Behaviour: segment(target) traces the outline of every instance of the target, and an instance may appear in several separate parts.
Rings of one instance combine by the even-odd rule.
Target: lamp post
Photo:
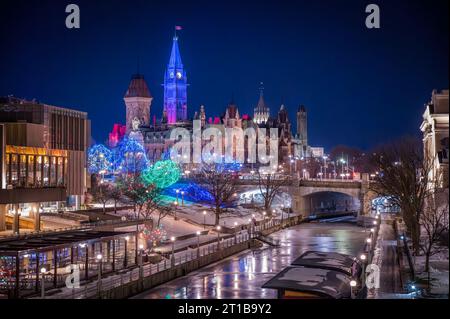
[[[341,177],[343,181],[345,175],[344,172],[344,167],[345,161],[342,157],[340,160],[341,164],[341,170],[342,168],[341,173]]]
[[[236,245],[237,242],[237,234],[238,230],[237,226],[238,228],[238,223],[236,222],[234,222],[234,228],[235,240],[234,240]]]
[[[178,188],[176,191],[176,202],[178,205],[179,201],[179,195],[180,191]]]
[[[220,250],[220,233],[221,227],[219,224],[216,228],[217,232],[217,245],[218,249],[216,250]]]
[[[139,264],[139,275],[141,279],[143,276],[143,252],[144,246],[145,245],[141,244],[139,246],[139,260],[138,258]]]
[[[181,205],[184,206],[184,196],[185,192],[183,191],[181,191],[182,201]]]
[[[363,286],[365,285],[366,279],[366,275],[365,271],[366,267],[366,260],[367,258],[365,254],[361,254],[360,257],[361,263],[362,261],[362,267],[363,265],[362,270],[363,273],[362,278]]]
[[[102,268],[102,258],[103,258],[102,254],[97,254],[96,258],[98,266],[98,284],[97,286],[98,290],[98,294],[100,297],[101,290],[101,286]]]
[[[325,180],[327,177],[326,173],[327,165],[326,159],[327,161],[327,156],[325,155],[323,156],[324,164],[324,170]]]
[[[205,230],[206,228],[206,215],[207,213],[204,209],[203,214],[203,224]]]
[[[175,264],[174,250],[175,248],[174,244],[175,245],[176,238],[174,237],[169,238],[171,239],[172,245],[172,253],[171,264],[173,268]]]
[[[267,229],[266,228],[266,213],[264,210],[263,215],[263,230]]]
[[[177,215],[176,214],[178,203],[178,199],[175,203],[174,201],[174,219],[177,220]]]
[[[252,219],[248,219],[249,224],[248,229],[249,240],[250,238],[251,240],[251,233],[252,223]]]
[[[130,238],[128,237],[130,236],[125,236],[124,239],[125,243],[124,241],[124,268],[128,267],[127,266],[128,260],[128,252],[127,254],[128,248],[128,242]]]
[[[351,280],[350,283],[350,288],[351,296],[350,296],[352,300],[354,298],[353,294],[353,290],[355,286],[356,288],[357,282],[355,280]]]
[[[200,238],[201,232],[199,231],[196,232],[197,238],[197,258],[200,258]]]
[[[41,277],[41,299],[45,299],[45,275],[47,271],[45,267],[43,267],[40,269]]]
[[[368,255],[368,259],[371,260],[371,254],[372,244],[372,240],[371,238],[367,238],[366,240],[367,246]]]

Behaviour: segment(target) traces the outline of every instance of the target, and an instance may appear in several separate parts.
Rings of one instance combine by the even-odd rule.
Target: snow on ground
[[[449,295],[449,251],[447,247],[446,249],[435,255],[430,257],[430,295]],[[426,281],[428,277],[428,273],[424,272],[425,264],[425,256],[416,256],[415,259],[415,268],[417,275],[417,277]]]

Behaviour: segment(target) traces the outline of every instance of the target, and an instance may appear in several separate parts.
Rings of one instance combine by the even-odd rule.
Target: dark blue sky
[[[168,61],[174,25],[182,25],[184,30],[180,32],[180,49],[190,85],[188,95],[190,116],[204,103],[208,117],[222,113],[233,93],[242,114],[252,113],[258,98],[259,81],[264,81],[266,98],[273,116],[283,101],[288,109],[295,129],[295,113],[299,104],[305,104],[309,112],[309,144],[330,148],[338,143],[367,149],[377,144],[405,134],[417,134],[424,105],[430,98],[432,89],[448,88],[448,67],[449,45],[447,1],[323,1],[248,1],[176,1],[138,0],[118,1],[34,1],[2,0],[0,6],[0,95],[12,94],[19,97],[36,98],[43,102],[87,111],[92,121],[92,135],[97,142],[104,142],[114,122],[124,122],[125,112],[123,96],[140,56],[140,70],[144,74],[154,99],[151,112],[159,117],[162,111],[164,69]],[[367,29],[365,25],[365,5],[376,2],[381,8],[381,30]],[[70,3],[79,4],[81,11],[81,30],[65,29],[65,6]]]

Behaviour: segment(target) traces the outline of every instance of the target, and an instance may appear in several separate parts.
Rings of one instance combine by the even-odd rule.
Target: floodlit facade
[[[20,226],[34,225],[35,231],[40,229],[39,212],[49,209],[60,209],[64,204],[79,208],[83,203],[86,190],[86,150],[90,141],[90,122],[87,117],[87,113],[12,97],[0,98],[0,153],[1,169],[0,206],[0,231],[5,230],[10,223],[14,232],[18,232]]]
[[[448,188],[448,182],[449,148],[449,90],[443,90],[441,91],[433,90],[431,100],[426,106],[425,111],[423,114],[423,121],[420,128],[423,134],[424,157],[432,161],[433,165],[429,178],[432,180],[437,182],[437,186],[441,188]]]

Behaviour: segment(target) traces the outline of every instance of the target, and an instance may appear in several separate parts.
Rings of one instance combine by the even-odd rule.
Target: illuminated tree
[[[90,174],[106,174],[110,172],[112,163],[112,154],[110,150],[105,146],[101,144],[96,144],[89,148],[88,153],[88,170]]]
[[[134,212],[136,213],[136,217],[139,218],[142,211],[147,202],[151,196],[154,196],[153,192],[155,188],[154,185],[148,185],[144,183],[139,175],[131,175],[128,177],[124,177],[122,176],[116,179],[116,183],[121,190],[122,193],[134,207]]]
[[[153,184],[156,188],[163,189],[168,187],[172,185],[178,181],[181,175],[179,167],[176,163],[170,160],[162,160],[164,161],[159,161],[149,167],[142,172],[142,179],[145,184],[149,185]]]
[[[146,156],[144,148],[139,142],[131,138],[125,137],[118,145],[114,151],[114,167],[116,171],[124,174],[131,175],[138,175],[142,171],[147,168],[148,164],[147,156]]]

